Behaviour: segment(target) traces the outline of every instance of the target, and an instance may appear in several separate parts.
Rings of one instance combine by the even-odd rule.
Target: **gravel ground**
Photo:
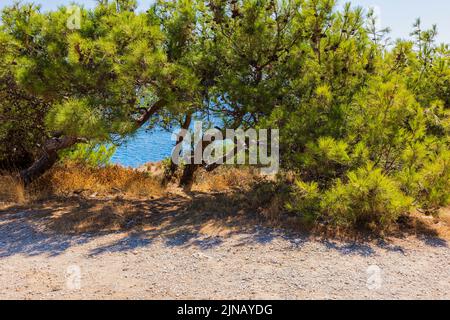
[[[387,242],[356,243],[317,239],[296,235],[288,236],[279,230],[257,227],[251,232],[238,232],[228,236],[210,236],[185,232],[167,235],[163,232],[151,237],[144,231],[132,233],[112,232],[101,234],[65,235],[48,233],[40,229],[39,224],[28,222],[32,211],[0,215],[0,299],[7,299],[450,299],[450,250],[446,241],[440,239],[411,237]]]

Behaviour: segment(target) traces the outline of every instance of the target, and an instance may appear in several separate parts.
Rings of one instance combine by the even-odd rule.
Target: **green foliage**
[[[299,160],[305,168],[308,168],[309,173],[314,176],[319,183],[325,183],[334,177],[337,177],[351,163],[351,159],[348,153],[349,145],[344,141],[337,141],[333,138],[329,137],[320,137],[316,143],[311,142],[306,145],[306,150],[304,154],[300,154]]]
[[[56,131],[64,131],[66,134],[74,136],[80,136],[89,138],[94,137],[102,137],[102,131],[105,125],[99,117],[90,109],[87,101],[85,100],[80,101],[74,100],[68,100],[62,104],[54,106],[49,112],[46,119],[48,127]]]
[[[109,165],[112,157],[116,151],[116,147],[113,145],[109,146],[105,145],[85,144],[77,146],[71,150],[67,150],[62,153],[62,161],[70,161],[86,165],[93,167],[103,167]]]
[[[447,206],[450,202],[450,152],[447,150],[436,154],[431,155],[420,162],[420,167],[414,166],[406,167],[397,174],[397,179],[402,182],[402,187],[408,195],[414,197],[418,208],[430,213],[434,213],[442,207]]]
[[[313,222],[319,217],[321,212],[320,208],[321,202],[321,195],[319,187],[317,183],[313,182],[307,183],[297,179],[291,195],[291,199],[286,203],[286,209],[291,212],[295,212],[300,214],[302,219],[306,222]]]
[[[305,182],[297,180],[293,189],[290,200],[287,204],[287,210],[299,213],[305,221],[314,221],[320,218],[334,224],[347,227],[367,227],[379,230],[389,226],[402,214],[407,212],[412,208],[413,198],[407,196],[401,191],[398,183],[384,174],[381,169],[376,169],[370,166],[346,173],[346,178],[336,180],[328,189],[320,188],[316,182]]]
[[[47,111],[49,106],[41,99],[30,94],[15,82],[13,74],[17,66],[14,62],[14,57],[17,55],[19,47],[12,36],[6,33],[0,32],[0,169],[21,169],[31,163],[38,147],[42,142],[45,129],[43,118]]]
[[[420,178],[417,183],[419,187],[418,193],[416,194],[416,198],[421,208],[431,212],[435,212],[442,207],[448,205],[450,202],[450,152],[447,151],[441,154],[440,154],[424,165],[423,169],[419,172]]]
[[[370,166],[363,168],[348,173],[345,180],[338,179],[334,186],[325,192],[321,205],[321,209],[323,213],[331,218],[333,222],[346,226],[356,226],[369,227],[375,229],[381,229],[386,227],[393,223],[400,215],[409,211],[413,203],[413,199],[403,194],[398,183],[384,174],[380,168],[376,169]]]

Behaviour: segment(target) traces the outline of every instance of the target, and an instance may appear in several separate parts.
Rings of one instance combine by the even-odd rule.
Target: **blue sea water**
[[[141,129],[134,135],[126,139],[117,149],[111,160],[112,163],[135,168],[149,162],[155,162],[163,160],[171,155],[175,142],[171,140],[172,133],[163,130],[147,131],[145,129]]]
[[[173,132],[169,132],[159,127],[154,128],[156,129],[148,130],[144,128],[139,129],[134,135],[129,137],[118,146],[116,151],[111,160],[112,164],[119,164],[128,167],[137,168],[149,162],[157,162],[165,159],[171,156],[174,148],[175,147],[176,137],[172,140],[172,134],[179,132],[175,127]],[[210,123],[209,128],[216,126],[222,126],[223,124],[220,119],[213,117],[209,119]],[[194,130],[194,122],[189,129]]]

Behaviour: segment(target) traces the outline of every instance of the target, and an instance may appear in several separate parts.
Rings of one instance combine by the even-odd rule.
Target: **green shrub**
[[[423,169],[419,172],[418,176],[419,178],[417,183],[418,189],[416,196],[417,201],[420,208],[432,213],[437,212],[440,208],[449,204],[450,202],[450,152],[446,151],[436,157],[424,165]]]
[[[368,227],[372,229],[383,229],[395,222],[402,213],[407,213],[410,209],[414,200],[407,196],[401,191],[397,182],[384,174],[381,169],[375,168],[369,166],[349,173],[348,173],[346,181],[338,180],[332,188],[324,192],[321,204],[322,214],[328,215],[337,225]]]
[[[294,187],[289,201],[287,202],[286,207],[288,211],[298,213],[304,221],[310,223],[314,221],[319,217],[320,213],[320,203],[321,195],[319,187],[316,182],[307,183],[301,180],[297,180]]]
[[[433,108],[420,105],[414,95],[407,87],[402,79],[395,77],[387,81],[375,77],[355,98],[348,108],[341,109],[345,114],[345,123],[339,132],[323,134],[323,127],[311,128],[310,137],[316,134],[320,136],[304,144],[295,157],[290,158],[290,165],[302,179],[293,189],[287,204],[288,209],[299,214],[302,218],[326,220],[335,224],[348,227],[368,227],[372,229],[385,229],[395,222],[401,214],[406,213],[414,208],[433,213],[450,203],[450,155],[448,149],[448,134],[443,124],[449,121],[444,112],[438,114]],[[309,137],[306,133],[292,131],[288,140],[296,147]],[[429,122],[434,116],[436,124]]]
[[[299,158],[306,170],[304,171],[308,176],[312,176],[317,180],[322,183],[334,178],[335,178],[350,165],[351,159],[348,153],[349,145],[344,141],[338,141],[330,137],[322,137],[318,139],[317,143],[308,143],[306,147],[306,152]]]
[[[370,165],[348,173],[346,179],[337,179],[331,188],[321,190],[316,182],[310,182],[296,181],[291,197],[286,206],[289,211],[298,213],[302,219],[311,222],[320,219],[336,225],[347,227],[358,227],[369,228],[373,230],[383,230],[397,220],[400,215],[409,211],[413,203],[413,199],[402,192],[398,183],[393,179],[384,174],[381,170]]]
[[[87,165],[93,167],[101,167],[109,165],[112,157],[116,151],[116,147],[113,145],[109,146],[105,145],[83,144],[77,146],[72,150],[66,151],[61,155],[63,160],[67,160]]]

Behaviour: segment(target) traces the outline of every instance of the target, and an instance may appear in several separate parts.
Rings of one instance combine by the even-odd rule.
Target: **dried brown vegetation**
[[[30,201],[44,199],[53,196],[67,196],[75,194],[82,194],[88,196],[98,197],[110,195],[119,195],[130,197],[144,197],[149,198],[162,196],[164,191],[160,184],[158,179],[150,174],[118,166],[109,166],[97,168],[70,163],[66,163],[58,166],[49,171],[46,175],[28,187],[24,197]],[[19,191],[24,190],[19,188]]]
[[[21,204],[26,202],[26,192],[24,187],[20,180],[10,175],[0,176],[0,202],[10,202],[17,203]]]
[[[156,232],[160,230],[171,233],[183,230],[189,232],[199,232],[214,235],[224,235],[242,228],[252,227],[257,223],[298,231],[307,230],[317,234],[338,237],[354,236],[346,230],[339,230],[318,224],[308,224],[301,220],[298,216],[286,213],[283,186],[261,176],[251,168],[221,168],[214,173],[198,172],[191,194],[186,194],[170,186],[164,187],[161,183],[161,176],[151,172],[146,172],[115,166],[96,168],[67,163],[53,168],[50,172],[27,188],[12,176],[0,176],[0,203],[3,203],[3,213],[16,210],[30,210],[45,214],[49,228],[54,231],[66,233],[102,232],[137,229]],[[450,239],[450,211],[443,208],[439,216],[429,217],[422,214],[412,214],[406,217],[392,229],[392,233],[426,234]]]

